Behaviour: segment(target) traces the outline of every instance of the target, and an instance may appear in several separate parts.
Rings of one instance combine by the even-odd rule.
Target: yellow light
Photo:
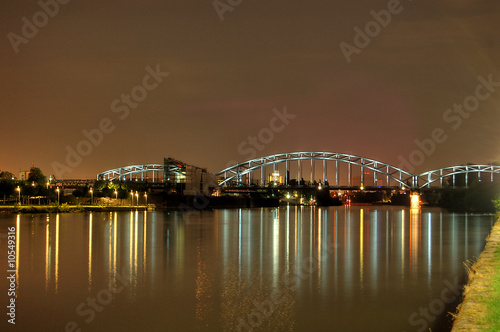
[[[416,209],[420,208],[420,195],[417,193],[412,193],[410,197],[411,197],[411,207],[412,209]]]

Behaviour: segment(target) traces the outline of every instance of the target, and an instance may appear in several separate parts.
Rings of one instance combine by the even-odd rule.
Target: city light
[[[21,198],[20,193],[21,191],[20,186],[17,186],[16,190],[18,191],[19,197],[19,203],[21,206],[21,199],[20,196]]]
[[[411,209],[419,209],[420,207],[420,195],[417,193],[412,193],[410,197],[411,199]]]
[[[93,205],[93,190],[94,189],[90,188],[91,200],[91,205]]]
[[[57,187],[56,191],[58,195],[58,205],[60,202],[60,189],[58,188]]]

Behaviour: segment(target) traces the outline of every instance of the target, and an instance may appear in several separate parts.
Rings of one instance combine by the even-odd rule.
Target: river
[[[18,268],[15,278],[15,329],[21,331],[214,331],[429,331],[450,331],[449,312],[458,304],[466,273],[464,262],[479,257],[495,219],[492,215],[453,214],[437,208],[410,209],[402,207],[378,206],[302,207],[290,206],[276,208],[230,209],[185,212],[171,211],[16,215],[0,214],[0,266],[4,275],[0,284],[3,308],[10,303],[8,271],[8,231],[14,231],[16,244],[14,260]],[[6,308],[0,326],[9,326]]]

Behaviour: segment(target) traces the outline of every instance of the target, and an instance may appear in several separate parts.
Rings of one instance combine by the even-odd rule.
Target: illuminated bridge
[[[128,180],[132,181],[134,178],[142,181],[147,180],[154,183],[157,182],[163,182],[164,176],[164,165],[160,164],[146,164],[144,165],[135,165],[123,167],[118,168],[109,170],[98,174],[97,176],[97,180],[104,180],[113,181],[118,180],[123,181]]]
[[[264,186],[275,185],[292,187],[318,184],[327,185],[331,188],[371,188],[404,187],[416,189],[427,188],[437,188],[445,186],[460,187],[466,187],[473,181],[495,181],[500,173],[500,166],[490,165],[469,165],[448,167],[426,172],[416,175],[400,168],[377,160],[348,154],[327,152],[294,152],[272,155],[254,159],[234,165],[216,173],[219,186],[226,187]],[[106,171],[97,175],[98,180],[123,180],[147,181],[152,183],[165,181],[165,165],[159,164],[147,164],[122,167]]]
[[[416,175],[402,169],[386,163],[368,158],[348,154],[325,152],[297,152],[293,153],[277,154],[251,160],[231,166],[217,173],[220,186],[233,186],[250,185],[264,186],[272,183],[288,185],[305,185],[306,181],[311,185],[315,180],[319,183],[327,184],[331,187],[346,188],[375,187],[410,187],[415,189],[419,188],[442,187],[447,184],[453,187],[461,186],[466,187],[473,180],[484,180],[493,181],[496,174],[500,174],[500,166],[488,165],[476,165],[454,166],[426,172]]]

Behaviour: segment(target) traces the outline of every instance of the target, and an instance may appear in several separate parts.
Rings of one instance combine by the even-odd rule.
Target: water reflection
[[[166,321],[173,330],[266,330],[324,330],[335,326],[342,330],[412,330],[408,325],[408,315],[440,295],[443,281],[464,275],[463,261],[479,254],[494,220],[492,216],[471,216],[446,213],[440,210],[363,206],[346,206],[334,208],[288,206],[282,208],[240,209],[193,212],[146,212],[69,214],[37,216],[18,215],[14,221],[17,228],[16,260],[21,301],[25,298],[41,308],[34,312],[21,312],[28,307],[18,308],[28,323],[57,310],[61,316],[45,327],[59,327],[69,320],[76,320],[81,326],[87,324],[74,312],[77,305],[88,297],[94,297],[105,288],[116,294],[112,305],[93,324],[91,329],[106,330],[114,326],[118,320],[125,322],[128,329],[162,330]],[[380,313],[381,321],[363,325],[363,320],[353,319],[352,312],[362,317]],[[41,304],[51,298],[52,308],[45,309]],[[124,293],[116,292],[123,287],[123,274],[127,282]],[[138,316],[152,318],[147,322],[136,320]]]
[[[16,244],[15,257],[16,279],[17,287],[19,287],[20,281],[20,264],[19,266],[20,260],[19,261],[20,254],[21,243],[20,241],[21,235],[20,218],[20,214],[18,214],[16,218]]]

